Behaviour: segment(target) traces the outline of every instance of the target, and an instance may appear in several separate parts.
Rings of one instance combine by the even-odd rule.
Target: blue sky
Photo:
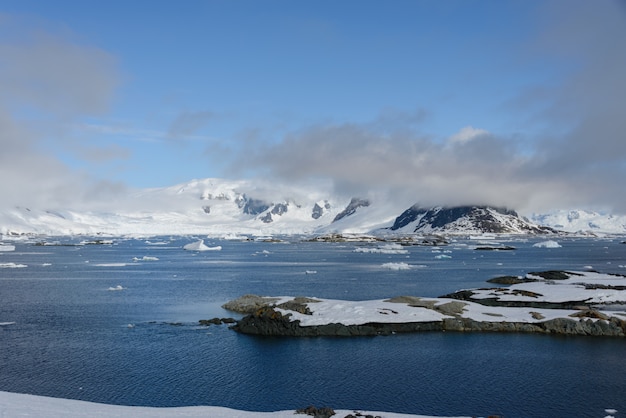
[[[200,177],[261,177],[293,182],[332,178],[337,189],[358,195],[379,187],[406,193],[408,199],[446,203],[470,202],[547,207],[555,198],[567,205],[598,205],[613,210],[626,210],[623,186],[615,179],[625,172],[624,93],[626,6],[620,1],[430,1],[109,1],[105,2],[5,0],[0,5],[0,88],[4,89],[0,119],[4,159],[1,177],[23,180],[24,186],[4,186],[4,195],[15,201],[53,189],[64,205],[72,202],[72,190],[80,190],[84,199],[131,188],[168,186]],[[33,185],[42,172],[47,179],[35,189]]]

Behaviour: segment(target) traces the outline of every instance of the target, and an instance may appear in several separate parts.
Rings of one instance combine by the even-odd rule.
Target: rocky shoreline
[[[264,297],[253,295],[247,295],[225,304],[223,308],[246,314],[231,327],[235,331],[251,335],[305,337],[332,336],[340,337],[390,335],[398,333],[423,332],[501,332],[620,337],[626,337],[626,312],[619,309],[626,306],[626,288],[622,283],[626,278],[594,273],[556,272],[531,273],[517,280],[503,278],[504,282],[508,281],[516,283],[507,288],[493,288],[466,290],[437,298],[423,298],[411,296],[403,296],[387,300],[363,302],[335,301],[307,298]],[[540,285],[558,295],[569,292],[575,295],[583,292],[583,299],[562,300],[553,296],[540,294]],[[337,313],[338,308],[346,310],[346,318],[329,316],[328,312]],[[555,288],[557,280],[562,282],[562,290]],[[532,284],[534,291],[523,289]],[[597,302],[605,297],[606,303]],[[378,317],[382,320],[369,320]]]

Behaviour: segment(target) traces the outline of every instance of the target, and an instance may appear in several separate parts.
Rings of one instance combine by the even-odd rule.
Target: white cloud
[[[471,126],[464,127],[458,132],[451,136],[448,140],[451,143],[464,143],[470,141],[475,138],[479,136],[485,135],[489,135],[489,132],[483,129],[478,129]]]

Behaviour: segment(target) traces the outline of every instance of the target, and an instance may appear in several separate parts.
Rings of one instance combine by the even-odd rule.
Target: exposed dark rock
[[[584,300],[580,301],[552,302],[532,301],[499,300],[496,296],[489,298],[473,298],[474,290],[465,290],[461,290],[450,294],[440,296],[440,298],[448,298],[474,302],[485,306],[500,307],[525,307],[539,309],[574,309],[580,306],[587,306],[590,304]],[[520,290],[515,292],[524,296],[535,297],[539,296],[539,294]],[[493,291],[498,288],[483,288],[475,290],[489,290]]]
[[[210,214],[211,210],[210,206],[206,205],[208,206],[204,206],[202,207],[203,211],[207,214]]]
[[[272,214],[269,212],[264,215],[264,216],[260,218],[261,221],[265,223],[269,223],[273,222]]]
[[[249,200],[244,194],[244,199],[245,203],[243,207],[243,213],[253,215],[257,215],[262,213],[269,209],[270,205],[262,200],[249,198]]]
[[[587,290],[605,289],[608,290],[619,290],[621,291],[626,290],[626,286],[618,285],[610,285],[598,284],[582,283]]]
[[[626,321],[612,316],[609,320],[597,319],[577,319],[559,318],[537,323],[528,323],[501,321],[497,322],[477,321],[469,318],[455,317],[446,317],[442,321],[426,322],[398,323],[370,323],[359,325],[345,325],[336,323],[324,325],[303,327],[299,325],[299,321],[290,321],[290,315],[284,315],[270,308],[263,308],[253,314],[245,317],[232,328],[239,332],[255,335],[272,336],[310,337],[325,336],[370,336],[389,335],[398,333],[440,331],[471,332],[524,332],[571,335],[610,336],[624,337],[626,330]]]
[[[535,282],[539,280],[535,279],[529,278],[524,278],[516,276],[500,276],[502,277],[497,277],[487,280],[487,282],[496,284],[511,285],[515,284],[524,283]]]
[[[271,214],[276,215],[282,215],[288,211],[288,204],[284,203],[277,203],[279,204],[275,204],[271,211]]]
[[[315,303],[321,301],[315,299],[303,297],[297,297],[292,300],[275,306],[280,309],[289,310],[301,313],[301,314],[310,315],[312,314],[309,308],[306,304],[309,303]]]
[[[463,313],[463,308],[468,304],[461,302],[452,301],[440,305],[434,306],[433,309],[440,312],[445,315],[456,316],[454,315],[459,315]]]
[[[406,210],[400,215],[395,219],[394,223],[390,229],[395,231],[413,222],[414,222],[427,212],[427,209],[422,208],[416,204]]]
[[[332,408],[326,407],[317,408],[314,406],[309,406],[302,409],[296,409],[296,414],[304,414],[318,418],[328,418],[336,414]]]
[[[369,200],[365,199],[352,198],[350,202],[347,207],[334,218],[333,222],[336,222],[343,218],[354,214],[359,207],[366,207],[370,205]]]
[[[534,319],[539,320],[543,319],[546,317],[540,313],[536,312],[530,312],[531,315]]]
[[[570,315],[571,317],[578,318],[592,318],[606,320],[610,320],[609,316],[606,315],[596,310],[592,309],[584,309]]]
[[[479,246],[475,248],[475,250],[482,251],[509,251],[516,250],[516,247],[510,246]]]
[[[570,272],[555,270],[549,270],[551,271],[537,272],[530,272],[529,275],[533,276],[537,276],[542,278],[546,280],[564,280],[568,279],[572,276],[583,276],[582,274]]]
[[[263,307],[269,306],[275,303],[280,300],[279,298],[265,297],[251,294],[247,294],[240,297],[234,300],[228,302],[223,305],[222,304],[222,308],[232,311],[245,314],[250,314]]]
[[[319,219],[325,212],[325,211],[330,209],[331,207],[330,203],[328,201],[324,201],[324,205],[322,206],[321,207],[319,203],[315,203],[315,204],[312,210],[312,215],[311,215],[313,219]]]
[[[199,324],[205,326],[216,325],[220,325],[222,324],[222,320],[219,318],[211,318],[213,319],[203,320],[199,320]]]
[[[200,325],[205,326],[215,325],[228,324],[233,324],[237,321],[233,318],[219,318],[215,317],[217,318],[207,319],[209,320],[202,319],[198,321]]]

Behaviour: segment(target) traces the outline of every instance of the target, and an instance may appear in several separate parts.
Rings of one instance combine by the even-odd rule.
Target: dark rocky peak
[[[411,207],[403,212],[400,216],[397,217],[394,223],[390,229],[393,230],[397,230],[404,227],[409,224],[416,221],[423,215],[427,212],[427,209],[420,207],[417,203]]]
[[[422,233],[440,232],[445,233],[460,233],[467,232],[476,233],[480,232],[489,233],[519,233],[538,234],[555,232],[549,228],[540,227],[519,216],[515,211],[507,208],[472,205],[465,206],[443,207],[423,208],[416,204],[411,207],[398,216],[390,230],[396,230],[411,225],[415,225],[413,232]]]
[[[330,209],[331,207],[330,203],[326,200],[323,201],[325,202],[316,202],[312,210],[312,214],[311,215],[313,219],[319,219],[325,212],[326,211]]]
[[[415,229],[415,233],[425,229],[433,230],[463,230],[461,229],[474,230],[489,233],[541,233],[552,232],[537,226],[520,217],[515,211],[508,209],[483,206],[459,206],[457,207],[440,207],[429,209],[421,218]]]
[[[288,211],[288,208],[289,204],[287,203],[277,203],[279,204],[275,204],[271,211],[271,214],[276,215],[282,215]]]
[[[333,222],[339,221],[339,220],[351,215],[354,214],[359,207],[366,207],[370,205],[370,201],[366,199],[352,198],[350,202],[347,207],[334,218]]]
[[[270,204],[269,204],[262,200],[258,199],[249,198],[245,195],[242,196],[245,202],[243,206],[243,213],[252,215],[256,215],[260,214],[264,212],[270,208]]]

